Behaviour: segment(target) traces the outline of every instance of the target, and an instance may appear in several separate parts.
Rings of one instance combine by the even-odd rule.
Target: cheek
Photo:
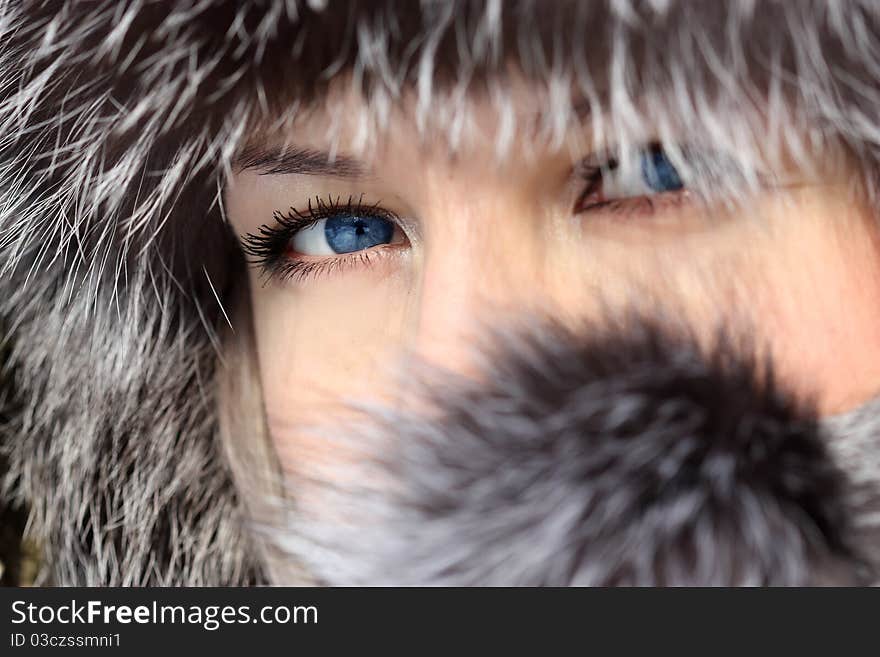
[[[387,381],[391,373],[389,356],[395,352],[402,338],[402,322],[405,294],[404,286],[395,279],[376,280],[368,276],[345,276],[296,286],[262,286],[259,281],[251,280],[257,348],[268,428],[283,465],[288,467],[303,459],[313,462],[326,458],[333,459],[339,456],[327,453],[320,440],[311,437],[306,427],[343,419],[346,402],[360,402],[382,398],[388,389]]]
[[[578,270],[584,283],[574,286],[561,280],[555,286],[560,312],[584,316],[603,312],[596,302],[611,312],[636,308],[649,317],[661,312],[673,320],[681,319],[707,346],[716,339],[719,327],[741,327],[760,353],[771,353],[777,375],[789,389],[816,400],[823,415],[851,410],[880,392],[880,254],[874,217],[834,191],[809,189],[763,201],[746,216],[727,216],[705,230],[666,238],[646,230],[642,237],[637,227],[615,230],[614,239],[588,234],[575,253],[561,248],[557,252],[568,255],[569,271]]]
[[[688,265],[669,266],[677,295],[685,300],[686,315],[704,338],[711,339],[719,322],[746,327],[759,352],[771,352],[776,372],[785,384],[798,393],[815,398],[823,415],[842,412],[862,404],[880,391],[880,262],[873,217],[832,195],[819,199],[816,193],[806,193],[799,198],[771,202],[762,207],[760,219],[735,220],[715,244],[677,255],[675,259]]]
[[[761,325],[776,358],[781,374],[798,389],[808,394],[817,394],[822,412],[829,414],[847,411],[863,403],[880,390],[880,270],[874,233],[860,217],[852,217],[852,208],[840,207],[811,221],[809,216],[798,234],[793,233],[790,246],[780,248],[767,268],[764,286],[755,281],[754,308],[755,323]]]

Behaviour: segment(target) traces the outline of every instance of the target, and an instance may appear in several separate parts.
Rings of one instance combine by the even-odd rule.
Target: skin
[[[779,375],[797,393],[815,396],[824,415],[847,411],[877,394],[880,382],[880,272],[873,216],[848,192],[846,167],[807,176],[787,171],[786,184],[761,190],[743,201],[737,210],[707,209],[686,192],[656,195],[653,212],[646,212],[644,199],[630,199],[617,208],[572,213],[583,181],[572,174],[572,152],[540,148],[522,138],[499,163],[494,149],[491,107],[475,105],[476,130],[453,156],[441,139],[421,140],[405,107],[391,116],[390,128],[363,159],[364,176],[300,174],[263,175],[252,169],[235,171],[226,190],[226,211],[240,237],[273,223],[272,212],[292,206],[303,212],[311,198],[352,197],[396,213],[401,219],[392,244],[369,250],[370,265],[351,261],[330,272],[296,280],[267,279],[256,266],[249,273],[258,358],[269,432],[285,468],[338,459],[299,427],[340,417],[345,401],[393,401],[401,390],[394,382],[394,366],[411,354],[457,372],[476,374],[474,347],[482,326],[513,321],[528,314],[543,314],[574,322],[635,305],[683,320],[708,344],[720,322],[745,327],[760,348],[770,351]],[[356,152],[356,125],[343,123],[338,143],[322,140],[332,121],[331,112],[318,110],[298,121],[283,135],[261,136],[261,142],[343,153]],[[336,101],[350,117],[362,99],[346,97]],[[570,141],[585,147],[575,159],[588,155],[589,135],[575,134]],[[317,262],[345,256],[290,255]]]

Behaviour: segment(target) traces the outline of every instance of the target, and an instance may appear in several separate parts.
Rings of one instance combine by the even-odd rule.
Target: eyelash
[[[274,279],[284,281],[301,281],[346,270],[352,267],[370,266],[381,249],[368,249],[315,260],[290,258],[290,241],[300,232],[331,216],[342,214],[367,215],[382,218],[399,225],[399,217],[378,204],[364,205],[361,198],[350,197],[344,202],[341,197],[317,197],[309,200],[305,212],[290,207],[286,213],[277,210],[273,213],[274,225],[261,225],[258,234],[248,233],[242,238],[243,249],[250,258],[251,264],[259,269],[267,283]],[[687,195],[681,191],[660,192],[655,194],[586,202],[589,197],[601,193],[605,174],[618,168],[616,158],[609,157],[602,165],[581,166],[577,178],[587,184],[575,201],[574,214],[603,211],[612,214],[638,214],[650,216],[661,203],[666,207],[683,204]],[[647,146],[645,151],[662,152],[660,145],[655,143]]]
[[[284,281],[300,281],[308,278],[340,272],[352,266],[360,267],[373,265],[376,249],[370,249],[314,260],[295,259],[290,257],[290,242],[296,234],[313,226],[320,221],[335,215],[344,214],[377,216],[396,224],[400,222],[397,215],[381,207],[380,203],[364,205],[362,196],[355,200],[353,196],[344,201],[341,197],[315,197],[308,201],[305,212],[290,206],[287,212],[276,210],[273,214],[274,225],[261,225],[258,234],[248,233],[242,237],[242,245],[251,265],[258,267],[267,283],[274,279]]]

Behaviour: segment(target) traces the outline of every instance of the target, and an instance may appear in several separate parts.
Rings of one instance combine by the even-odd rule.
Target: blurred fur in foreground
[[[795,399],[778,386],[769,367],[744,346],[722,335],[707,355],[691,340],[644,322],[574,332],[550,323],[499,335],[484,357],[480,381],[431,373],[419,388],[423,411],[364,410],[341,437],[331,422],[321,436],[354,456],[345,468],[291,477],[292,498],[310,500],[291,509],[288,526],[271,532],[283,548],[325,583],[339,585],[765,585],[864,584],[876,576],[861,548],[873,549],[851,522],[865,510],[853,507],[855,484],[838,465],[829,445],[836,437],[828,434],[810,404]],[[880,480],[866,484],[876,497]]]

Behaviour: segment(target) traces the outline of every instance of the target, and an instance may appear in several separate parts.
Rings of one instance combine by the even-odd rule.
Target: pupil
[[[390,243],[393,236],[394,226],[392,222],[380,217],[358,216],[340,214],[326,218],[324,232],[328,244],[335,253],[349,253],[366,249],[377,245]]]

